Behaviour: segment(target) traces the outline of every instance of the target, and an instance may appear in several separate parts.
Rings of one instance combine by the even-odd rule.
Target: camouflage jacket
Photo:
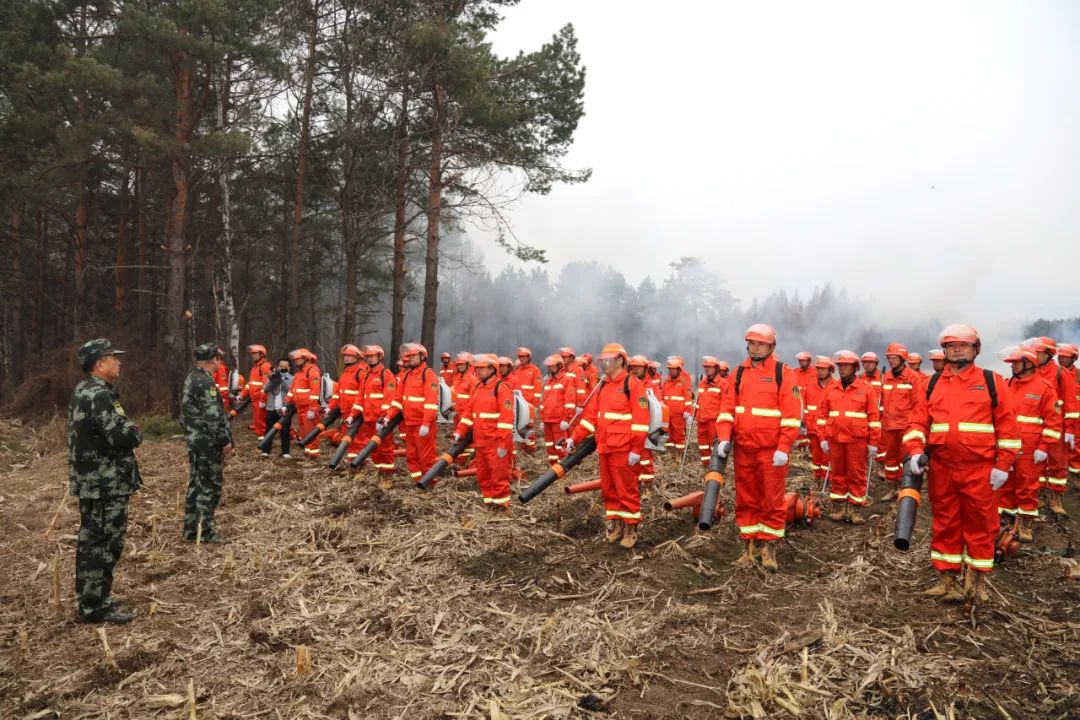
[[[137,461],[133,451],[143,440],[134,422],[126,416],[119,402],[119,396],[108,382],[91,375],[76,387],[69,408],[69,486],[71,494],[81,498],[95,499],[130,495],[138,489],[140,480]]]
[[[182,420],[185,431],[185,436],[189,451],[202,452],[221,449],[232,442],[231,430],[220,393],[211,374],[197,367],[185,379],[182,396]]]

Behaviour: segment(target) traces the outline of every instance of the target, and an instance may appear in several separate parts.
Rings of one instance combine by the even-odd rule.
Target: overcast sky
[[[661,280],[669,262],[685,255],[702,256],[736,296],[746,301],[781,287],[806,291],[829,280],[897,316],[913,313],[989,326],[1037,317],[1080,315],[1076,289],[1080,231],[1080,3],[1075,0],[1016,2],[836,2],[524,0],[509,12],[493,40],[500,55],[536,48],[567,22],[574,23],[587,72],[584,117],[567,165],[593,167],[594,177],[584,185],[558,187],[548,196],[527,197],[511,211],[514,231],[524,241],[547,249],[553,276],[568,260],[591,259],[609,262],[635,283],[649,274]],[[488,264],[497,271],[508,263],[506,253],[482,242]]]

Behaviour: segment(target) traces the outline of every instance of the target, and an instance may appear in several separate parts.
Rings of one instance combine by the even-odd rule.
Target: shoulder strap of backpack
[[[991,400],[991,408],[996,408],[998,404],[998,399],[994,372],[988,369],[983,370],[984,377]]]
[[[934,373],[930,380],[927,386],[926,396],[927,400],[929,400],[940,377],[942,373],[939,371]]]
[[[740,364],[737,369],[735,381],[735,392],[736,398],[738,398],[741,384],[741,379],[744,370],[744,366]]]
[[[778,396],[779,394],[783,379],[783,371],[785,366],[783,362],[776,362],[776,373],[775,377]]]

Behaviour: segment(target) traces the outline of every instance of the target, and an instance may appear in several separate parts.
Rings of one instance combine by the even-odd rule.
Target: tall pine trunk
[[[404,340],[405,258],[406,226],[406,193],[409,171],[408,119],[408,93],[402,96],[402,105],[395,133],[396,156],[395,179],[395,211],[392,280],[391,344],[390,352],[391,366],[396,366],[400,347]]]
[[[318,33],[318,2],[309,5],[310,25],[308,32],[307,55],[303,79],[303,96],[292,227],[290,238],[287,271],[288,303],[285,317],[286,337],[290,339],[290,344],[301,342],[301,334],[298,327],[301,250],[303,229],[304,195],[310,138],[310,124]]]
[[[425,279],[421,333],[421,341],[431,354],[435,353],[435,337],[437,313],[438,276],[440,229],[440,218],[443,186],[442,181],[443,115],[444,91],[437,79],[432,82],[433,105],[431,143],[428,177],[428,195],[426,209],[427,230],[426,235]]]
[[[218,304],[221,314],[221,323],[228,351],[238,367],[240,358],[239,345],[239,332],[234,301],[232,273],[232,248],[231,201],[227,158],[219,157],[217,163],[218,183],[220,194],[220,206],[221,236],[220,240],[221,260],[219,264],[220,278],[214,287],[220,287],[220,296]],[[222,77],[218,88],[217,99],[217,132],[224,134],[228,128],[228,106],[230,98],[231,59],[226,58]]]
[[[129,187],[130,169],[125,160],[123,167],[119,187],[119,208],[118,229],[115,248],[114,291],[114,297],[113,308],[115,325],[121,329],[125,323],[126,283],[129,272],[127,265],[128,260],[129,228]]]

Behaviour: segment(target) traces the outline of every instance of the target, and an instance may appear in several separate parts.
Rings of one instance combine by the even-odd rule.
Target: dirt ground
[[[149,441],[139,451],[146,487],[132,501],[130,527],[114,590],[139,615],[133,624],[101,630],[74,621],[73,566],[78,517],[75,499],[66,496],[66,453],[56,451],[28,460],[5,441],[12,457],[0,467],[0,718],[409,718],[885,718],[1080,718],[1080,582],[1063,579],[1063,554],[1071,553],[1073,522],[1041,523],[1035,543],[994,571],[991,603],[974,608],[926,602],[917,592],[931,582],[926,505],[910,553],[893,550],[890,508],[874,505],[863,527],[821,521],[790,533],[779,549],[780,574],[731,568],[740,548],[729,516],[711,534],[695,535],[688,510],[664,513],[662,502],[701,487],[701,469],[689,460],[682,480],[668,458],[644,501],[643,537],[633,553],[601,541],[602,511],[594,495],[566,496],[558,486],[504,518],[483,513],[473,479],[446,479],[431,493],[417,492],[402,472],[393,490],[382,491],[370,473],[331,472],[320,465],[261,459],[247,431],[228,466],[218,528],[233,541],[225,547],[193,546],[180,541],[181,501],[187,480],[186,453],[180,437]],[[788,478],[791,490],[808,484],[807,462],[800,457]],[[544,467],[542,453],[519,460],[530,479]],[[596,477],[594,459],[570,474],[574,482]],[[1077,519],[1080,507],[1071,494],[1066,505]]]

